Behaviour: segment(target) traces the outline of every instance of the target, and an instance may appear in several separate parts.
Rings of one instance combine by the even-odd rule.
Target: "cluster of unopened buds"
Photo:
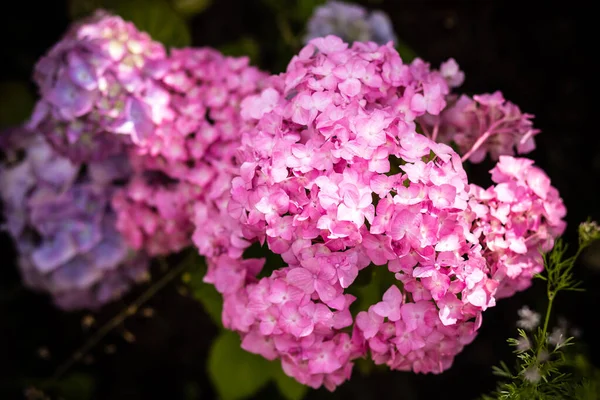
[[[240,333],[243,348],[271,360],[279,359],[285,372],[303,384],[333,390],[350,377],[355,359],[365,356],[392,369],[437,374],[450,367],[456,354],[474,339],[484,311],[501,299],[527,287],[543,266],[540,251],[548,251],[564,229],[565,206],[548,178],[531,160],[512,157],[535,148],[531,117],[498,93],[467,97],[453,93],[465,78],[453,58],[434,69],[420,58],[405,64],[391,42],[359,41],[350,44],[335,36],[315,37],[292,59],[284,73],[270,76],[249,65],[247,58],[232,58],[208,48],[165,51],[162,46],[117,17],[101,13],[75,26],[35,68],[41,99],[28,127],[46,147],[46,157],[60,157],[65,172],[85,164],[88,175],[94,171],[112,186],[106,209],[111,215],[112,231],[126,239],[130,258],[170,254],[193,244],[209,265],[205,279],[223,295],[223,325]],[[356,311],[358,276],[375,273],[388,277],[380,300]],[[488,155],[499,162],[491,172],[494,184],[487,190],[469,183],[463,161],[479,162]],[[128,173],[108,179],[106,169],[92,166],[113,164],[116,156],[126,160]],[[16,183],[13,163],[1,168],[2,193]],[[282,265],[272,265],[247,254],[252,245],[260,246]],[[21,265],[25,277],[31,269],[43,274],[49,266],[33,259]],[[32,224],[44,240],[63,241],[45,226]],[[4,195],[5,204],[40,201],[29,193],[19,194],[16,202]],[[100,261],[85,265],[90,276],[99,280]],[[36,219],[20,209],[13,224]],[[65,256],[52,258],[52,269],[72,259]],[[18,244],[25,233],[22,228],[14,236]],[[56,295],[56,285],[43,288]],[[51,195],[72,196],[68,190]]]

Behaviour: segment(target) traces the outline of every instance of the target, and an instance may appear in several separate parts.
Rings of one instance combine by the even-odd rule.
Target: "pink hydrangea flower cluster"
[[[266,75],[254,67],[249,66],[247,57],[228,57],[210,48],[172,50],[163,69],[156,74],[157,82],[167,96],[165,103],[172,117],[156,127],[155,131],[144,143],[132,148],[131,155],[137,175],[125,189],[115,197],[113,204],[118,213],[118,227],[134,248],[144,248],[152,255],[175,252],[194,242],[202,254],[210,256],[226,251],[237,257],[247,244],[239,242],[242,235],[238,224],[233,223],[226,210],[226,200],[229,194],[233,174],[237,172],[234,153],[240,142],[240,134],[243,124],[239,110],[242,99],[247,95],[257,93],[258,87]]]
[[[166,56],[164,47],[150,38],[148,34],[138,31],[133,24],[100,10],[91,17],[74,24],[61,40],[36,64],[33,80],[38,84],[41,97],[31,118],[29,128],[42,132],[57,150],[77,162],[84,162],[104,159],[108,156],[122,152],[124,143],[140,143],[153,133],[155,125],[171,117],[165,105],[165,90],[154,83],[153,75],[160,70]]]
[[[264,260],[237,258],[225,254],[207,259],[210,267],[206,277],[224,296],[223,325],[240,332],[244,349],[271,359],[280,358],[285,372],[311,387],[327,386],[331,391],[351,375],[352,360],[369,352],[376,363],[385,363],[395,369],[410,369],[421,372],[438,372],[449,367],[455,354],[474,337],[483,310],[493,305],[497,282],[492,280],[476,237],[470,233],[470,221],[465,217],[469,188],[459,155],[445,144],[439,144],[416,132],[415,120],[427,113],[437,116],[444,107],[449,88],[447,78],[419,59],[407,66],[390,44],[356,43],[351,47],[335,36],[313,39],[290,63],[285,73],[271,78],[269,87],[243,101],[241,115],[256,125],[242,136],[240,175],[233,179],[228,212],[240,222],[245,240],[263,242],[288,265],[259,280]],[[383,301],[358,314],[355,321],[348,308],[356,298],[348,293],[360,270],[371,268],[387,268],[396,281],[384,295]],[[351,335],[346,331],[356,321]],[[392,167],[401,172],[392,175]]]
[[[160,172],[145,171],[137,168],[137,171],[126,186],[120,189],[113,195],[112,205],[117,214],[116,227],[131,247],[138,250],[145,250],[150,256],[165,255],[179,251],[191,244],[190,237],[194,227],[190,218],[192,201],[200,196],[201,192],[198,187],[185,182],[178,182],[169,178]]]
[[[542,271],[544,267],[542,254],[553,249],[555,239],[563,234],[567,224],[562,220],[567,211],[557,190],[552,186],[549,177],[529,159],[500,156],[497,164],[491,171],[491,177],[496,184],[486,189],[471,184],[471,199],[468,204],[473,222],[473,233],[480,238],[484,256],[490,266],[494,279],[500,282],[496,298],[511,297],[516,292],[529,288],[534,275]]]
[[[497,160],[502,155],[515,155],[515,149],[518,154],[528,153],[535,149],[534,136],[541,131],[533,127],[532,119],[533,115],[521,112],[520,108],[512,102],[505,100],[501,92],[497,91],[491,94],[482,94],[471,97],[464,95],[459,96],[452,94],[447,97],[448,107],[437,117],[426,116],[424,120],[425,126],[430,125],[435,130],[439,130],[439,140],[445,143],[455,143],[463,157],[463,161],[468,160],[473,163],[480,163],[488,153],[493,160]],[[455,63],[447,63],[441,70],[444,75],[458,87],[465,76],[455,67]]]

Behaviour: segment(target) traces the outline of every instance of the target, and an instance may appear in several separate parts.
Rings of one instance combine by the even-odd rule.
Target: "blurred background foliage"
[[[419,375],[391,371],[358,361],[352,380],[332,394],[323,389],[314,392],[284,375],[279,364],[240,350],[238,335],[222,330],[220,321],[221,299],[213,287],[202,282],[205,267],[195,254],[172,256],[166,264],[190,263],[188,271],[138,309],[126,308],[167,272],[164,266],[155,265],[152,282],[133,291],[129,296],[94,313],[65,313],[53,307],[47,297],[28,291],[21,286],[11,241],[2,233],[2,267],[0,271],[0,399],[178,399],[187,400],[217,398],[228,400],[248,398],[300,400],[328,398],[361,399],[394,394],[406,400],[436,398],[442,395],[470,399],[494,388],[495,379],[490,369],[502,359],[510,363],[515,359],[505,341],[516,333],[517,310],[523,303],[540,310],[545,308],[544,286],[537,283],[531,290],[501,302],[484,314],[484,324],[477,339],[458,356],[452,369],[441,375]],[[542,130],[533,159],[546,170],[561,193],[569,210],[566,242],[576,240],[576,225],[590,216],[599,221],[600,140],[592,125],[595,106],[590,87],[592,53],[583,40],[591,35],[590,15],[582,8],[569,4],[559,8],[519,7],[500,1],[370,0],[357,3],[387,12],[400,39],[397,46],[405,61],[419,55],[434,65],[454,56],[466,73],[465,91],[472,93],[500,90],[525,111],[536,115],[535,124]],[[233,56],[247,55],[254,64],[275,74],[284,70],[290,58],[300,49],[305,23],[321,0],[54,0],[37,4],[24,1],[9,1],[13,7],[1,15],[0,129],[18,124],[29,116],[37,93],[30,79],[34,63],[63,34],[69,23],[100,8],[115,12],[169,47],[211,46]],[[582,331],[580,343],[571,355],[575,370],[592,377],[600,360],[600,346],[596,340],[598,328],[594,314],[600,304],[600,247],[589,249],[578,266],[577,277],[585,282],[586,293],[563,295],[555,309]],[[361,276],[362,285],[356,288],[360,300],[378,296],[386,276]],[[75,351],[117,315],[124,317],[84,355]],[[475,182],[487,186],[489,164],[484,163],[469,171]],[[57,379],[49,379],[66,361],[75,364]]]

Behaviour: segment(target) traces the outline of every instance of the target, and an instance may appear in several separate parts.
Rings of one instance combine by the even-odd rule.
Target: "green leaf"
[[[171,4],[174,10],[183,16],[189,18],[201,13],[207,9],[212,3],[212,0],[171,0]]]
[[[208,360],[208,371],[212,382],[222,400],[234,400],[247,398],[257,394],[259,390],[272,380],[283,397],[288,400],[302,400],[309,388],[283,373],[280,361],[269,361],[258,355],[247,352],[241,348],[239,336],[235,333],[224,330],[213,343]]]
[[[97,9],[104,8],[135,24],[137,28],[150,34],[152,38],[170,47],[185,47],[191,45],[191,36],[185,18],[198,14],[211,5],[213,0],[93,0],[68,0],[68,13],[71,19],[75,20],[91,14]]]
[[[191,37],[189,28],[186,22],[171,6],[166,0],[104,0],[104,6],[108,9],[119,15],[123,18],[134,23],[138,29],[147,32],[153,39],[161,42],[168,47],[185,47],[191,45]]]
[[[264,4],[276,13],[281,13],[287,17],[295,21],[303,23],[311,16],[317,6],[324,4],[327,0],[289,0],[285,1],[277,0],[263,0]]]
[[[194,298],[202,303],[205,310],[216,325],[221,326],[222,322],[222,303],[223,303],[221,295],[217,292],[213,285],[202,282],[194,287],[193,294]]]
[[[394,274],[388,271],[386,266],[376,266],[372,264],[360,272],[358,277],[354,284],[350,287],[348,292],[358,298],[351,306],[351,311],[354,315],[360,311],[367,311],[369,306],[381,301],[383,294],[392,284],[402,284],[395,279]],[[368,283],[361,285],[360,283],[365,281],[362,274],[367,274],[367,279],[369,272],[371,275],[370,280],[366,281]]]
[[[285,4],[279,0],[262,0],[262,1],[266,6],[275,11],[281,11],[286,9],[287,8]]]
[[[74,372],[60,381],[58,385],[58,390],[61,396],[66,400],[84,400],[91,399],[94,391],[95,384],[93,378],[87,374]]]
[[[397,39],[395,45],[396,43],[396,48],[400,55],[403,61],[403,62],[408,63],[412,62],[414,59],[418,57],[417,53],[409,46],[404,42],[399,39]]]
[[[35,101],[26,83],[18,81],[5,81],[0,83],[0,129],[20,124],[30,117]]]
[[[256,394],[272,377],[272,368],[269,361],[260,356],[247,352],[240,347],[240,339],[238,335],[230,331],[223,331],[214,341],[208,357],[208,374],[221,400],[234,400],[247,398]]]
[[[182,280],[188,285],[193,297],[201,303],[207,313],[216,325],[222,326],[222,297],[216,290],[213,285],[205,283],[203,280],[207,268],[203,258],[199,256],[193,256],[193,255],[184,261],[196,264],[198,267],[190,269],[190,272],[186,273],[182,276]]]
[[[66,400],[88,400],[92,398],[94,393],[95,383],[94,378],[89,374],[78,372],[74,372],[57,381],[46,379],[24,379],[23,385],[30,388],[32,392],[41,392],[54,398]]]
[[[243,256],[244,259],[263,258],[265,259],[265,264],[260,272],[257,277],[259,279],[271,276],[274,271],[287,266],[287,265],[280,255],[273,252],[268,249],[268,245],[266,243],[262,245],[258,242],[255,242],[244,251]]]
[[[371,373],[374,369],[375,365],[372,360],[365,358],[358,358],[355,362],[355,366],[362,375],[367,376],[371,374]]]
[[[185,385],[184,390],[184,396],[185,400],[198,400],[202,398],[201,393],[202,392],[199,386],[196,382],[189,382]]]
[[[280,392],[285,399],[290,400],[301,400],[305,395],[308,390],[308,387],[299,383],[299,382],[285,374],[282,369],[279,361],[273,361],[273,379]]]
[[[244,36],[237,40],[220,46],[219,50],[226,55],[238,57],[243,56],[248,56],[252,64],[258,64],[260,56],[260,47],[257,41],[253,37]]]
[[[295,11],[293,16],[297,21],[301,21],[303,22],[309,19],[313,13],[315,8],[325,3],[325,0],[296,0],[296,6]]]

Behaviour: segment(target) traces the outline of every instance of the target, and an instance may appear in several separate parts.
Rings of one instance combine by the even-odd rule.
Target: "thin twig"
[[[469,159],[473,153],[479,149],[483,144],[491,135],[492,134],[490,131],[486,131],[484,134],[479,137],[472,147],[467,153],[462,156],[461,160],[463,163]]]
[[[190,263],[183,262],[167,273],[159,280],[138,297],[132,304],[125,308],[99,329],[95,333],[90,339],[74,352],[70,358],[57,368],[52,380],[58,380],[79,360],[85,355],[101,340],[111,331],[122,323],[128,316],[132,315],[131,310],[136,310],[138,309],[171,281],[189,267]],[[164,264],[164,260],[161,259],[161,264]]]
[[[539,358],[539,356],[543,346],[546,340],[547,331],[548,327],[554,299],[555,297],[555,293],[553,294],[549,294],[549,300],[546,312],[541,338],[542,340],[538,343],[538,347],[537,354]]]
[[[433,131],[431,138],[431,140],[435,142],[437,138],[439,130],[439,119],[440,118],[436,119],[436,122],[434,126]]]
[[[547,284],[547,288],[548,304],[541,336],[542,341],[538,343],[537,355],[539,356],[541,351],[543,347],[543,343],[547,340],[547,333],[554,300],[558,292],[565,289],[561,287],[551,287],[553,284],[549,278]],[[569,262],[571,269],[581,254],[585,246],[580,245],[575,255],[571,257]]]

